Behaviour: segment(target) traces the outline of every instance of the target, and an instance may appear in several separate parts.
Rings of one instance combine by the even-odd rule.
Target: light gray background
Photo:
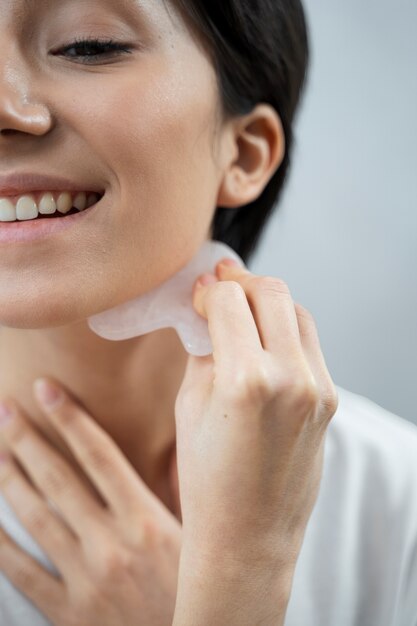
[[[417,137],[417,0],[304,0],[309,25],[312,51],[309,80],[295,128],[296,140],[292,171],[279,207],[250,266],[253,272],[281,277],[288,283],[294,300],[306,306],[315,318],[326,363],[335,383],[356,393],[367,396],[391,412],[417,423],[416,389],[417,385]]]

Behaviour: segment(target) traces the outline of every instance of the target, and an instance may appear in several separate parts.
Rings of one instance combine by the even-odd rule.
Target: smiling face
[[[69,324],[133,298],[165,281],[192,259],[207,238],[217,202],[221,172],[213,152],[213,139],[218,128],[219,94],[212,62],[174,9],[160,1],[139,2],[135,0],[0,0],[0,173],[33,172],[68,178],[86,188],[101,186],[105,194],[94,216],[50,237],[29,242],[0,244],[0,324],[17,328],[37,328]],[[77,39],[112,40],[126,51],[102,52],[95,47],[69,46]]]

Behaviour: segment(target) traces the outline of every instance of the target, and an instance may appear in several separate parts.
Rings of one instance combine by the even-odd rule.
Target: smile
[[[11,197],[0,197],[0,222],[8,222],[34,220],[40,217],[59,217],[65,215],[84,211],[98,202],[102,196],[98,193],[85,191],[77,192],[64,191],[58,192],[52,192],[46,191]]]
[[[88,238],[89,232],[96,231],[99,215],[106,215],[106,208],[108,208],[108,201],[106,193],[101,194],[96,192],[86,195],[87,204],[84,209],[73,206],[74,202],[81,206],[77,199],[80,192],[75,193],[60,192],[56,200],[57,210],[52,213],[43,214],[39,212],[42,197],[47,194],[41,192],[37,194],[27,194],[18,198],[15,205],[12,198],[0,197],[0,211],[2,203],[4,208],[5,200],[11,204],[13,209],[10,216],[16,218],[8,221],[0,220],[0,245],[3,255],[5,251],[3,244],[9,244],[13,247],[17,244],[26,245],[30,243],[55,242],[57,246],[59,236],[65,236],[64,232],[76,227],[82,228],[81,232]],[[19,201],[26,197],[30,199],[28,203],[33,212],[30,218],[19,219],[18,212],[21,216],[22,207]],[[29,213],[23,203],[23,211],[27,211],[25,215]],[[36,195],[40,196],[37,203],[34,197]],[[94,201],[93,205],[88,205],[92,200],[94,195]],[[63,199],[59,200],[62,193]],[[7,210],[11,210],[9,204]],[[62,209],[67,210],[64,214]]]

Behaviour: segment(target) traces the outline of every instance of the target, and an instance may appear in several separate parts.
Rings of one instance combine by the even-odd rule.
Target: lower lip
[[[44,238],[55,234],[81,223],[88,215],[92,215],[100,203],[102,197],[99,201],[90,207],[76,214],[54,218],[39,218],[32,220],[13,222],[0,222],[0,244],[6,243],[22,243]]]

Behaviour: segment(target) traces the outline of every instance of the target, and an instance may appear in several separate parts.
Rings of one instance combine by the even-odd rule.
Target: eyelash
[[[76,58],[78,56],[82,58],[82,63],[89,63],[100,57],[121,53],[131,53],[131,50],[122,44],[115,42],[111,39],[101,40],[94,38],[92,39],[76,39],[70,44],[60,50],[61,52],[67,52],[71,49],[75,49],[79,48],[84,49],[84,53],[89,48],[95,48],[102,51],[101,54],[84,54],[72,56],[72,58]]]

